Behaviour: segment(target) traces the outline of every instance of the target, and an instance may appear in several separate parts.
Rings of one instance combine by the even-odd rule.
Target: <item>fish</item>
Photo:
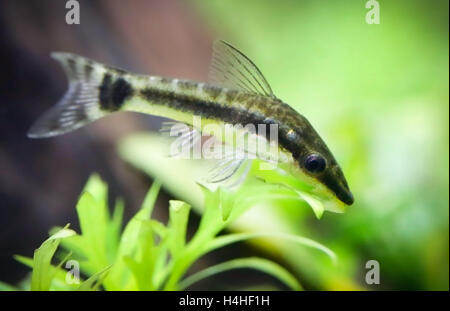
[[[183,79],[174,79],[151,75],[137,74],[105,65],[84,57],[64,52],[53,52],[50,56],[60,63],[68,79],[68,89],[60,101],[34,123],[27,134],[31,138],[46,138],[64,134],[73,131],[99,119],[120,111],[131,111],[164,117],[181,123],[204,135],[216,135],[206,130],[208,125],[252,125],[256,128],[261,125],[276,126],[277,131],[276,160],[280,167],[291,176],[311,186],[309,195],[331,202],[329,210],[341,213],[345,207],[354,203],[354,198],[341,168],[325,143],[307,119],[289,105],[275,96],[270,85],[258,67],[244,53],[225,41],[217,40],[214,44],[208,82],[199,82]],[[226,160],[216,179],[223,180],[234,174],[244,161]],[[250,133],[240,128],[240,135],[263,137],[269,145],[272,137],[267,137],[267,129]],[[256,157],[263,160],[273,159],[274,150],[269,147],[268,151],[257,153]],[[202,125],[194,126],[193,116],[201,117]],[[194,136],[189,130],[183,134],[190,139]]]

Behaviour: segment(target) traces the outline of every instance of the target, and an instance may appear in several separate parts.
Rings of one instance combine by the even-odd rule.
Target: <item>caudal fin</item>
[[[55,52],[50,55],[61,64],[68,78],[68,89],[62,99],[35,122],[27,134],[29,138],[45,138],[60,135],[77,129],[107,114],[108,113],[100,109],[99,99],[100,95],[100,87],[107,72],[114,70],[94,61],[73,54],[61,52]]]

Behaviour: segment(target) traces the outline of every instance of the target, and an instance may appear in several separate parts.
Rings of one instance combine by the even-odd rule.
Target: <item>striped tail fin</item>
[[[124,71],[106,66],[83,57],[68,53],[60,52],[54,52],[50,55],[61,64],[68,78],[68,90],[59,102],[36,121],[26,135],[31,138],[43,138],[55,136],[70,132],[79,128],[108,114],[110,111],[101,105],[102,97],[104,102],[105,97],[110,97],[112,79],[122,75]]]

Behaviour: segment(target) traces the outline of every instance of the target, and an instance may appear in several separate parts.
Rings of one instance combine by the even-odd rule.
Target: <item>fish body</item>
[[[266,138],[269,144],[272,138],[267,130],[273,124],[278,130],[277,160],[286,171],[308,183],[316,185],[316,193],[334,200],[338,206],[353,204],[353,198],[343,174],[332,153],[306,118],[275,96],[266,80],[254,63],[238,50],[223,41],[218,41],[213,58],[211,76],[212,83],[197,82],[188,80],[174,79],[130,73],[120,69],[109,67],[86,58],[68,53],[52,53],[52,57],[61,63],[69,80],[69,89],[59,103],[52,108],[33,125],[28,134],[32,138],[52,137],[72,131],[109,114],[120,111],[134,111],[169,118],[194,127],[193,116],[200,116],[202,121],[199,130],[203,135],[215,135],[206,129],[210,124],[253,125],[257,129],[255,134]],[[259,152],[256,157],[266,160],[274,157],[273,151]],[[260,125],[267,125],[263,130],[258,129]],[[246,131],[237,127],[237,131]],[[340,207],[333,210],[339,211]]]

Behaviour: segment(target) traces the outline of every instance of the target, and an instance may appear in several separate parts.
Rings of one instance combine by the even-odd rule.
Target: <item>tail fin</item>
[[[50,55],[61,64],[67,76],[69,84],[67,92],[59,102],[36,121],[27,134],[29,138],[42,138],[60,135],[77,129],[93,121],[106,115],[108,113],[100,109],[99,98],[99,89],[105,75],[110,69],[101,64],[74,54],[59,52],[54,52]]]

